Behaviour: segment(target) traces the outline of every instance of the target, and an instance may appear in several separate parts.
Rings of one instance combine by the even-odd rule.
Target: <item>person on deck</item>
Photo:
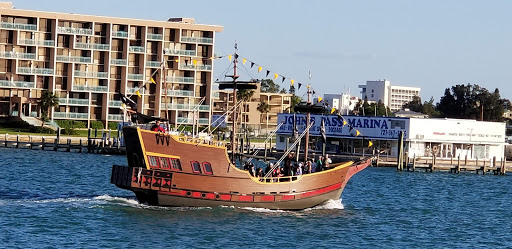
[[[152,126],[151,131],[160,132],[165,132],[165,131],[160,125],[160,120],[157,120],[155,124]]]
[[[323,159],[323,170],[324,170],[328,169],[330,165],[332,162],[332,160],[330,159],[328,154],[327,153]]]
[[[323,165],[323,157],[321,156],[320,155],[316,163],[316,167],[315,172],[319,172],[322,171]]]
[[[290,176],[292,175],[293,167],[293,155],[291,152],[286,158],[284,161],[284,176]]]

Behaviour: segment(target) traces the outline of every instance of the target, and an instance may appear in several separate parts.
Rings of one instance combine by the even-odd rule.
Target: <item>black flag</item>
[[[133,100],[127,97],[119,91],[118,92],[119,96],[120,94],[120,98],[122,102],[123,103],[129,106],[133,109],[136,109],[137,105]]]
[[[251,67],[252,69],[255,64],[254,62],[251,62]]]
[[[270,72],[271,71],[267,70],[266,75],[267,78],[268,76]]]
[[[298,88],[300,91],[300,89],[302,85],[303,84],[299,82],[298,84]]]
[[[282,84],[285,80],[285,77],[282,76]]]
[[[323,118],[322,117],[321,125],[321,129],[320,129],[323,141],[323,143],[326,143],[326,139],[325,128],[325,122]]]

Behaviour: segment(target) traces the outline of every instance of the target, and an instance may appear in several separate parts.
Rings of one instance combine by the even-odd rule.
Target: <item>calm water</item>
[[[343,201],[333,201],[314,209],[297,212],[272,211],[263,209],[242,209],[229,207],[209,208],[158,208],[138,204],[130,191],[121,190],[110,184],[110,166],[115,163],[124,164],[125,157],[9,149],[0,149],[1,160],[0,165],[0,247],[15,248],[35,247],[128,248],[226,248],[234,247],[325,248],[345,247],[350,248],[512,248],[512,242],[512,176],[503,176],[466,174],[397,172],[393,169],[379,168],[368,168],[351,179],[342,196]]]

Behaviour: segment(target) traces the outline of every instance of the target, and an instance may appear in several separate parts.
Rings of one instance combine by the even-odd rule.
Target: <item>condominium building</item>
[[[360,98],[353,96],[352,96],[348,93],[344,93],[340,94],[324,94],[323,100],[327,103],[328,103],[330,107],[336,108],[342,114],[347,115],[354,110],[354,108],[358,102]]]
[[[371,81],[367,81],[365,85],[358,85],[361,90],[362,98],[371,101],[381,101],[385,106],[389,107],[391,111],[396,111],[401,110],[403,105],[408,102],[412,101],[414,96],[419,96],[421,89],[417,87],[397,86],[391,85],[390,80],[383,80]]]
[[[292,94],[271,93],[261,92],[260,87],[258,83],[258,87],[254,92],[249,101],[244,102],[239,109],[241,123],[256,130],[266,133],[274,130],[277,125],[277,113],[290,112]],[[214,115],[221,115],[233,108],[233,92],[230,90],[214,91],[214,103],[212,111]],[[261,112],[257,109],[261,102],[266,102],[269,106],[268,112]],[[232,119],[231,115],[227,119],[227,124],[232,125]]]
[[[222,26],[196,24],[192,18],[172,18],[167,21],[154,21],[47,12],[13,9],[11,3],[1,2],[0,10],[0,115],[5,116],[16,115],[39,116],[41,111],[38,102],[43,90],[53,91],[61,103],[50,112],[51,119],[69,119],[86,121],[101,120],[106,124],[111,121],[123,121],[119,91],[128,96],[137,103],[136,111],[151,116],[169,117],[172,123],[191,124],[194,116],[198,117],[200,124],[209,124],[212,104],[212,70],[215,34],[222,31]],[[149,83],[152,77],[155,83]]]

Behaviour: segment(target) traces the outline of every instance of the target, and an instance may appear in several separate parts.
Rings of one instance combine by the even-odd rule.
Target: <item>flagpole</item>
[[[309,137],[309,129],[307,129],[305,136],[305,141],[304,158],[304,162],[307,162],[308,158]],[[309,70],[309,77],[307,90],[307,94],[308,98],[306,103],[307,105],[311,105],[311,89],[310,85],[311,73]],[[306,117],[306,127],[309,127],[310,121],[311,115],[310,117],[310,113],[308,110]]]

